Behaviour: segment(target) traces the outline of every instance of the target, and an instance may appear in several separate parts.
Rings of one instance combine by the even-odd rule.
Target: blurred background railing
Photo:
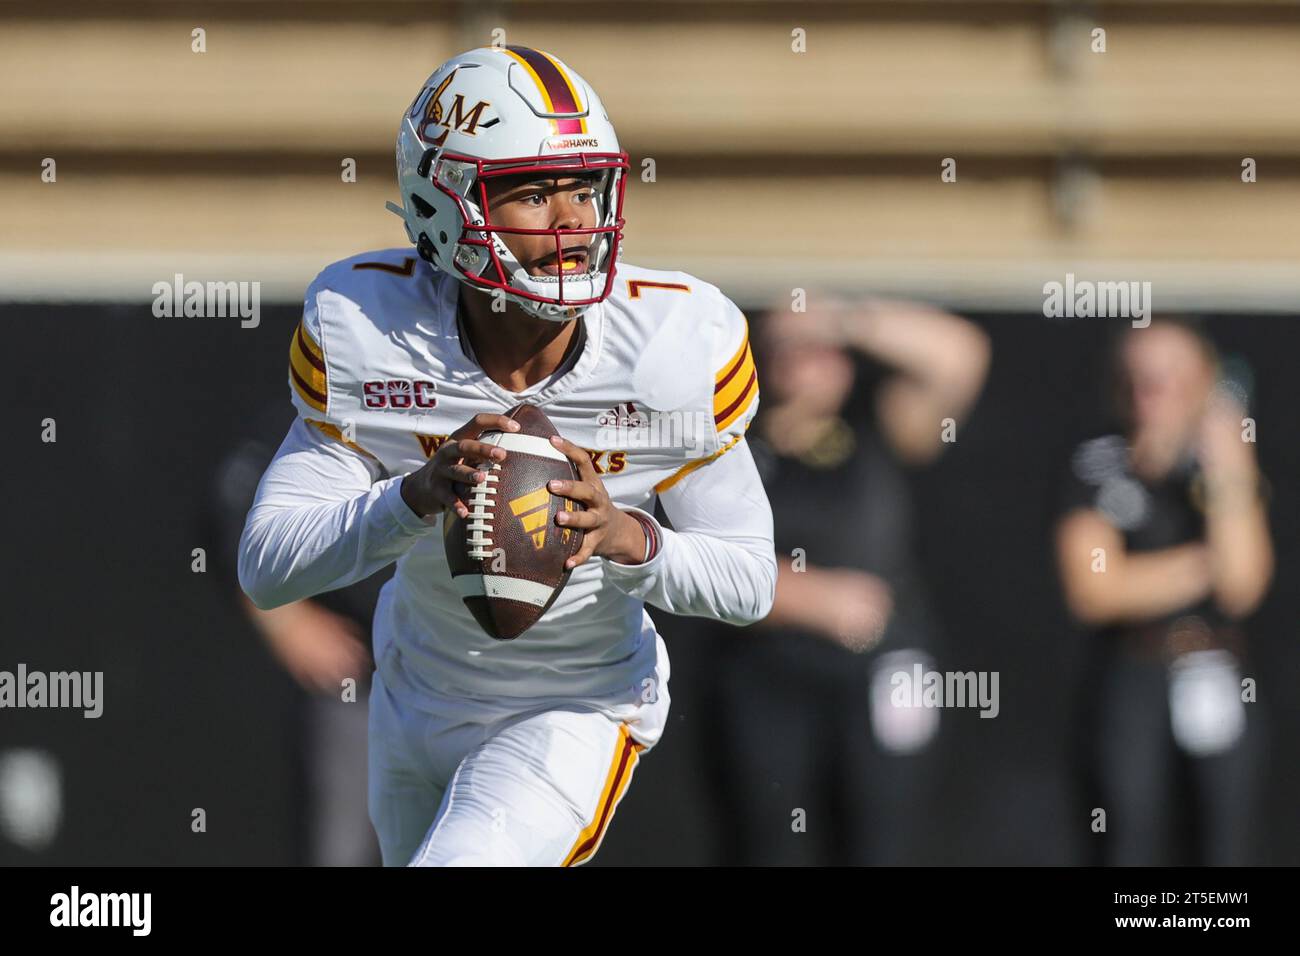
[[[264,295],[292,302],[321,264],[362,249],[404,243],[401,224],[382,207],[394,195],[392,147],[399,112],[435,65],[459,49],[503,39],[557,51],[600,90],[636,167],[654,160],[654,182],[632,181],[628,209],[628,261],[696,271],[751,306],[793,286],[871,286],[879,292],[922,294],[963,307],[1036,308],[1044,282],[1064,275],[1152,280],[1166,304],[1281,310],[1293,304],[1300,235],[1294,226],[1300,193],[1300,6],[1243,0],[1075,4],[1036,2],[786,2],[496,3],[340,2],[127,2],[0,5],[0,175],[6,226],[0,237],[0,284],[11,297],[131,298],[176,271],[261,280]],[[59,189],[41,181],[41,161],[56,160]],[[1105,28],[1106,53],[1091,53],[1093,25]],[[1257,161],[1258,182],[1240,181],[1245,158]],[[943,159],[956,159],[956,182],[940,181]],[[206,53],[191,52],[194,29],[205,30]],[[342,181],[342,162],[356,160],[356,183]],[[796,29],[805,31],[806,54],[791,51]]]

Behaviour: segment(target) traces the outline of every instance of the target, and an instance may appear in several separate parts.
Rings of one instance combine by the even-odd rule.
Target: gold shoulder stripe
[[[327,404],[327,390],[325,365],[320,348],[309,336],[300,322],[291,341],[289,352],[290,364],[290,378],[297,393],[304,402],[318,411],[325,412]]]
[[[733,355],[715,376],[715,392],[724,387],[730,379],[734,377],[749,351],[748,326],[739,346]]]
[[[718,375],[715,386],[714,403],[715,424],[720,432],[733,422],[749,405],[758,385],[755,365],[747,334],[740,351]]]
[[[724,431],[734,423],[751,405],[758,392],[758,385],[756,371],[751,368],[749,375],[743,388],[733,402],[715,415],[715,427],[720,432]]]
[[[346,439],[339,428],[333,424],[312,419],[304,419],[306,423],[315,427],[329,437],[345,445],[351,449],[375,461],[380,461],[377,457],[357,444]]]
[[[310,407],[324,414],[327,408],[324,398],[318,393],[313,391],[299,376],[296,370],[291,369],[291,381],[298,396]]]
[[[296,334],[297,341],[304,353],[312,359],[314,365],[323,370],[324,369],[323,352],[320,346],[306,330],[304,322],[300,319]]]

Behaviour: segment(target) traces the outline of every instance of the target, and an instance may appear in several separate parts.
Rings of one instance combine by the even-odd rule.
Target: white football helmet
[[[500,292],[535,316],[558,321],[575,318],[611,292],[623,226],[622,209],[628,155],[620,150],[615,131],[597,94],[581,77],[552,55],[522,46],[479,48],[454,57],[435,70],[403,117],[396,143],[397,171],[403,206],[388,205],[403,217],[409,237],[423,257],[472,288]],[[592,174],[596,225],[591,228],[522,229],[493,225],[487,203],[487,179],[533,172],[544,178]],[[552,235],[556,246],[556,275],[532,276],[501,240],[501,234]],[[584,273],[566,274],[563,255],[580,243],[588,251]]]

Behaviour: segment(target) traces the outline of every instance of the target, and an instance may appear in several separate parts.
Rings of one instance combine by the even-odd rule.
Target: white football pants
[[[370,696],[369,757],[369,815],[380,842],[384,865],[572,866],[589,861],[598,849],[642,752],[652,748],[662,734],[670,705],[667,650],[659,637],[654,700],[645,701],[629,692],[616,701],[586,700],[529,701],[530,709],[519,711],[520,702],[504,699],[422,698],[419,710],[395,698],[376,672]]]

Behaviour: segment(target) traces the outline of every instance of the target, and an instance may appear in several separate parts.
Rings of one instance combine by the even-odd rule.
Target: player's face
[[[590,177],[565,176],[547,178],[534,175],[519,177],[506,177],[489,180],[487,190],[491,223],[498,226],[534,229],[573,229],[595,227],[597,214],[593,181]],[[579,275],[588,272],[595,237],[590,234],[579,234],[560,238],[564,256],[557,259],[555,239],[549,235],[499,234],[501,239],[530,275]]]
[[[1154,323],[1149,328],[1133,331],[1127,336],[1123,356],[1131,391],[1132,405],[1136,426],[1175,433],[1185,432],[1198,418],[1213,384],[1213,370],[1196,338],[1182,328]]]

